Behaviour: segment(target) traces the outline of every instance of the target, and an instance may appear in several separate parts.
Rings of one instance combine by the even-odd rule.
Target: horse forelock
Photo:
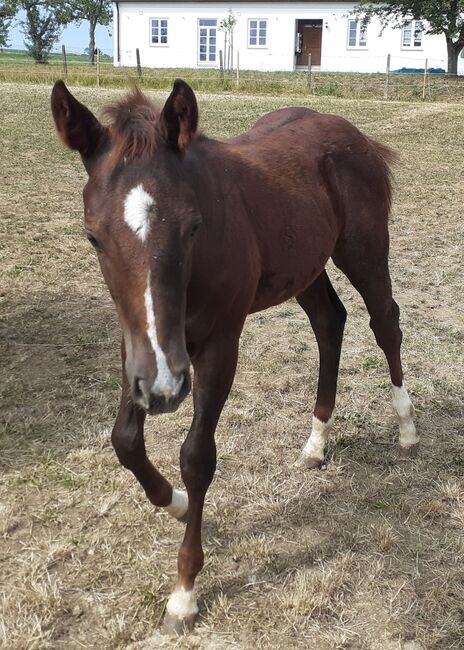
[[[153,102],[146,97],[137,87],[130,92],[124,98],[109,105],[104,109],[103,114],[109,121],[108,127],[113,145],[113,155],[119,160],[124,159],[128,161],[152,156],[156,150],[157,142],[157,127],[160,111]]]

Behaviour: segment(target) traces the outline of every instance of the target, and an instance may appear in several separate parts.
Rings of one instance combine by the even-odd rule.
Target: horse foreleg
[[[189,506],[185,535],[178,556],[178,577],[176,586],[168,601],[163,627],[165,632],[182,633],[191,629],[198,615],[198,607],[194,589],[195,578],[203,566],[204,558],[201,537],[202,515],[205,496],[214,474],[216,466],[216,449],[214,435],[218,420],[232,384],[237,363],[239,332],[229,336],[222,335],[208,341],[198,356],[193,359],[194,371],[194,418],[187,437],[181,448],[180,459],[182,476],[188,492]]]
[[[312,430],[299,461],[299,465],[311,468],[317,468],[321,466],[324,458],[325,445],[332,426],[332,416],[335,403],[338,373],[344,327],[346,319],[346,310],[332,286],[325,270],[310,287],[297,297],[298,302],[308,316],[317,341],[319,352],[319,375],[316,401],[312,423]]]
[[[146,454],[143,431],[145,418],[145,412],[134,405],[131,398],[129,385],[124,368],[125,353],[124,342],[121,347],[123,364],[123,384],[119,410],[112,434],[112,442],[116,453],[121,464],[132,472],[143,488],[148,498],[154,505],[165,508],[171,515],[180,520],[185,517],[188,506],[188,499],[185,491],[173,490],[171,485],[152,464]]]

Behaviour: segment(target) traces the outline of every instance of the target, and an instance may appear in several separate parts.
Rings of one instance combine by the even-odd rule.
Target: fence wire
[[[65,78],[70,84],[103,87],[125,87],[135,80],[145,89],[169,89],[174,78],[181,76],[196,90],[224,92],[238,92],[260,94],[286,94],[303,95],[308,94],[363,98],[444,101],[462,101],[464,97],[464,76],[429,72],[441,67],[444,61],[428,59],[426,69],[423,61],[422,72],[395,72],[395,57],[391,57],[389,69],[382,73],[324,72],[314,67],[310,70],[298,70],[294,72],[260,72],[236,70],[161,69],[128,67],[114,67],[110,57],[100,57],[95,66],[69,57],[65,66],[59,58],[55,57],[46,65],[37,65],[24,58],[16,58],[0,54],[0,81],[35,83],[52,83],[60,78]],[[419,68],[420,60],[413,57],[401,57],[401,62],[408,58]]]

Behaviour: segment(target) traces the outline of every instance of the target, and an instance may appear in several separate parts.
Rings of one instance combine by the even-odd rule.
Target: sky
[[[64,44],[68,52],[73,53],[82,53],[84,48],[88,47],[89,38],[88,35],[88,22],[84,21],[78,28],[76,25],[70,25],[63,30],[60,37],[57,41],[54,50],[61,50],[61,45]],[[97,26],[96,31],[96,46],[100,48],[104,53],[112,55],[113,51],[112,36],[110,36],[111,28],[111,24],[109,28],[101,26]],[[9,38],[10,48],[15,49],[25,49],[24,44],[24,38],[17,21],[24,19],[24,12],[19,12],[9,33]]]

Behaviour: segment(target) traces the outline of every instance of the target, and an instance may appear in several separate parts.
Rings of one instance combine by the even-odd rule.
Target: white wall
[[[422,49],[401,50],[401,30],[386,29],[380,37],[380,24],[372,22],[368,28],[367,49],[347,49],[347,26],[348,16],[354,5],[350,2],[278,3],[248,2],[211,3],[127,2],[119,2],[120,14],[120,62],[116,55],[117,25],[113,29],[115,44],[115,65],[136,66],[135,49],[139,47],[142,67],[180,67],[184,68],[209,67],[198,64],[198,18],[215,18],[219,21],[227,17],[230,8],[237,20],[234,32],[234,50],[240,52],[240,68],[254,70],[292,70],[296,67],[294,51],[296,20],[313,18],[323,20],[321,63],[320,70],[328,71],[384,72],[386,65],[387,54],[391,53],[391,69],[424,67],[425,58],[428,57],[428,66],[446,68],[447,64],[446,46],[444,36],[424,36]],[[248,48],[248,22],[249,18],[268,19],[267,49]],[[168,18],[168,32],[169,42],[167,46],[151,46],[150,41],[150,17]],[[224,50],[224,34],[218,31],[218,49]],[[464,73],[464,59],[459,58],[460,73]]]

